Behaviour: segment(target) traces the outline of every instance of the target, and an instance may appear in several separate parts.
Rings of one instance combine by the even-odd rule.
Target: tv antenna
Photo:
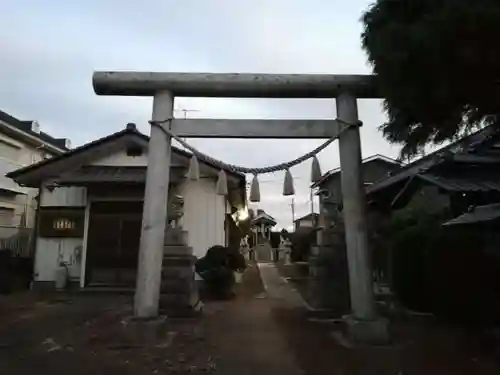
[[[183,119],[186,120],[189,112],[199,112],[199,110],[193,109],[184,109],[180,108],[178,109],[174,109],[174,113],[177,112],[182,112],[183,114]],[[185,141],[187,140],[185,138],[181,138]]]
[[[187,119],[187,117],[188,113],[193,112],[199,112],[199,110],[193,109],[174,109],[174,112],[182,112],[183,114],[183,118],[186,119]]]

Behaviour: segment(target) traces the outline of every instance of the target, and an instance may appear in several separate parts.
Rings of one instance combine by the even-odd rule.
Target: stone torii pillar
[[[228,74],[135,72],[95,72],[93,78],[94,91],[99,95],[144,96],[154,97],[152,120],[163,121],[172,118],[174,96],[196,97],[273,98],[337,98],[337,120],[238,120],[216,119],[177,119],[170,122],[171,130],[183,138],[289,138],[339,138],[343,198],[352,313],[347,322],[354,338],[364,341],[384,341],[387,335],[386,325],[376,316],[374,302],[363,187],[361,176],[361,147],[358,127],[350,125],[358,122],[356,98],[379,98],[373,76],[368,75]],[[171,140],[157,127],[152,126],[150,140],[136,292],[134,310],[137,317],[152,317],[157,315],[161,276],[163,241],[165,232]]]

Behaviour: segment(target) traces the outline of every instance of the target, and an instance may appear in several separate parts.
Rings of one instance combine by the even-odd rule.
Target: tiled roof
[[[500,204],[491,204],[487,205],[474,207],[471,211],[461,215],[443,224],[443,226],[449,226],[463,224],[469,224],[482,222],[486,222],[500,219]]]
[[[113,142],[125,136],[134,136],[145,142],[149,142],[149,137],[136,129],[135,124],[128,124],[125,129],[70,150],[67,152],[58,156],[43,160],[39,162],[17,170],[9,174],[9,178],[17,178],[18,176],[62,160],[70,158],[76,155],[82,154],[90,150],[109,142]],[[173,152],[191,159],[192,154],[172,145],[172,150]],[[234,171],[228,168],[227,173],[233,176],[235,176],[244,180],[245,176],[244,174]],[[200,161],[203,163],[214,168],[219,169],[219,166],[207,160]]]
[[[320,215],[317,213],[310,213],[306,215],[294,220],[294,222],[300,221],[308,219],[315,219]]]
[[[18,194],[26,194],[26,189],[21,187],[15,182],[10,178],[6,177],[6,174],[10,172],[19,168],[20,166],[17,164],[12,162],[5,159],[0,159],[0,190],[4,190],[12,192]]]
[[[367,194],[371,194],[403,181],[414,175],[425,173],[426,171],[447,160],[450,155],[465,154],[475,151],[479,147],[499,134],[498,127],[491,125],[438,150],[419,159],[405,166],[399,171],[393,175],[368,187]]]
[[[452,156],[452,160],[459,163],[484,164],[499,164],[500,162],[500,157],[498,156],[471,154],[456,154]]]
[[[399,167],[404,165],[399,161],[383,155],[379,154],[375,154],[362,160],[362,164],[366,164],[375,161],[381,161],[390,164],[398,165]],[[325,173],[318,182],[313,183],[310,188],[315,188],[320,186],[332,177],[341,171],[341,167],[337,167]]]
[[[16,118],[3,111],[0,110],[0,120],[14,127],[23,132],[39,139],[40,141],[65,151],[69,150],[66,144],[67,140],[64,138],[55,138],[41,131],[39,133],[32,130],[32,121],[23,121]]]
[[[267,221],[275,224],[272,225],[276,225],[277,222],[276,221],[273,217],[268,214],[264,212],[257,215],[252,219],[252,223],[256,223],[262,220],[263,221]]]
[[[479,192],[496,191],[500,192],[500,179],[489,179],[471,178],[469,177],[465,179],[443,177],[426,173],[417,175],[415,176],[448,191],[461,192]]]

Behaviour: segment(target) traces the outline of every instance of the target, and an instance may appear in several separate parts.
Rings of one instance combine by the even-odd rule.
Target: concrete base
[[[168,329],[167,318],[164,316],[160,316],[150,319],[144,319],[133,317],[126,318],[122,321],[123,331],[122,329],[123,338],[128,342],[138,345],[153,345],[160,341],[164,341],[168,333]]]
[[[344,316],[344,320],[347,325],[347,333],[351,341],[355,344],[382,345],[388,344],[390,339],[388,329],[389,323],[387,319],[381,318],[379,317],[374,320],[366,321],[357,319],[350,315]]]
[[[54,281],[33,281],[32,284],[31,289],[36,292],[53,292],[56,290],[56,286]]]

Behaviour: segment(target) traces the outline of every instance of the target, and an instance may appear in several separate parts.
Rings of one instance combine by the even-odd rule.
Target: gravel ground
[[[0,374],[5,375],[94,374],[213,374],[306,375],[410,374],[414,375],[453,374],[463,375],[500,374],[500,367],[493,353],[487,351],[459,330],[433,323],[421,321],[394,322],[392,326],[393,344],[386,347],[349,347],[349,343],[338,339],[340,326],[327,322],[314,322],[307,319],[296,294],[271,266],[263,266],[261,272],[254,265],[245,272],[243,284],[237,286],[235,300],[207,302],[202,317],[187,319],[162,319],[139,323],[131,319],[131,296],[77,294],[73,295],[41,298],[30,293],[0,299]]]

